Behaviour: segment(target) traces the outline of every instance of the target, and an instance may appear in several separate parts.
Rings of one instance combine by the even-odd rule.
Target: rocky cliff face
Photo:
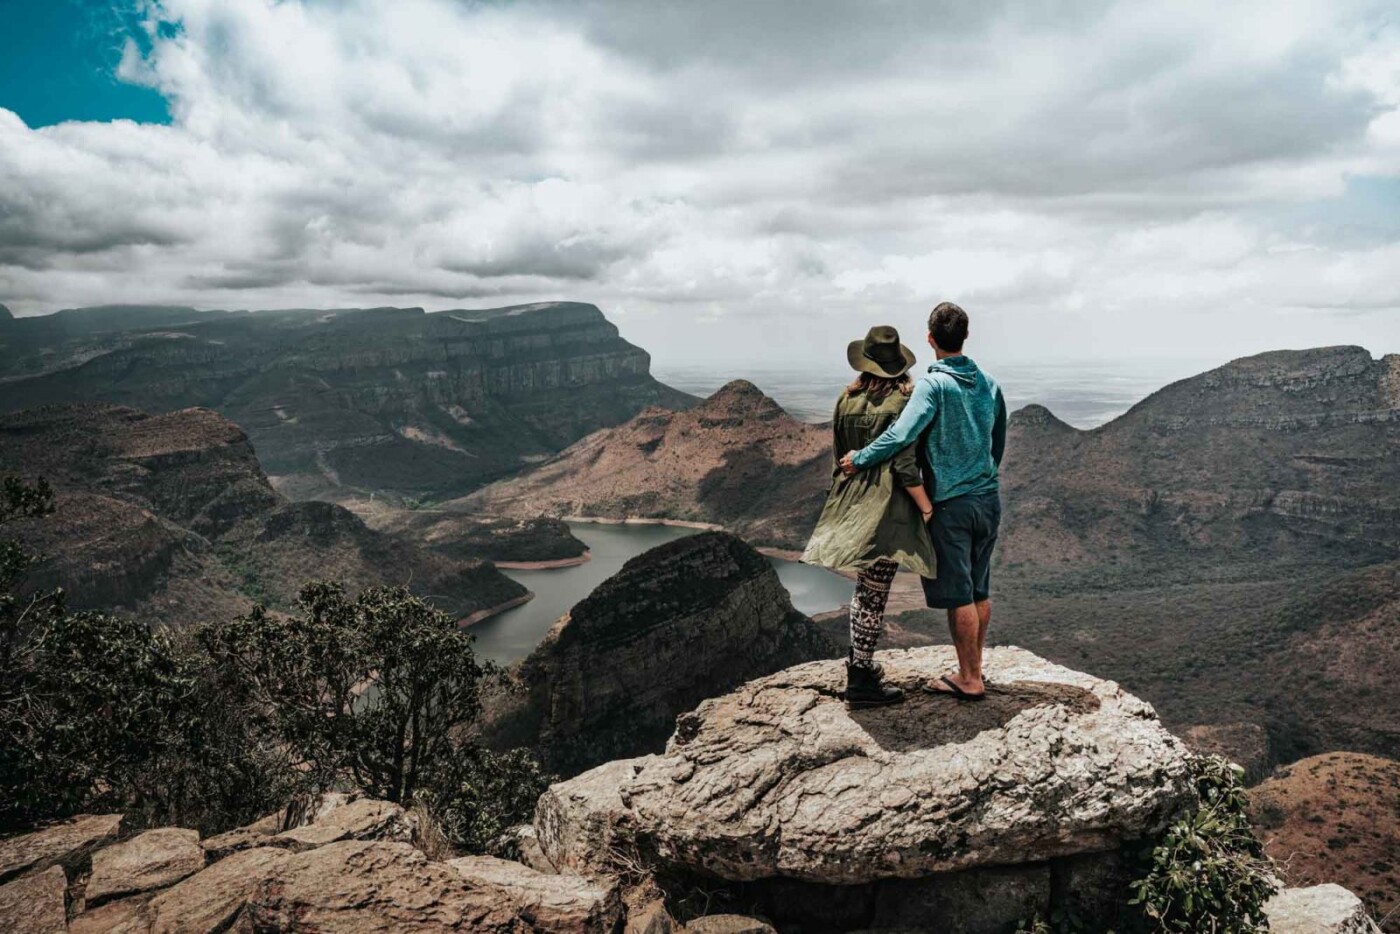
[[[105,405],[61,405],[0,416],[0,473],[48,479],[58,492],[55,515],[14,524],[18,536],[50,558],[34,570],[32,586],[63,586],[73,607],[125,611],[151,619],[178,624],[244,613],[256,599],[275,607],[289,606],[302,583],[315,578],[339,579],[352,588],[402,582],[464,617],[527,596],[526,591],[482,561],[454,559],[370,528],[346,509],[327,503],[291,503],[271,488],[244,433],[228,420],[209,410],[194,409],[154,416],[124,407]]]
[[[329,497],[369,489],[411,494],[461,492],[549,455],[593,430],[627,420],[648,405],[683,407],[694,401],[651,378],[647,353],[625,341],[594,305],[559,302],[489,310],[424,313],[422,309],[293,310],[243,313],[164,308],[77,309],[42,318],[0,320],[0,376],[6,383],[3,408],[11,410],[56,402],[103,400],[157,412],[194,406],[213,408],[245,429],[266,469],[294,498]]]
[[[1400,415],[1393,384],[1400,356],[1374,360],[1363,347],[1339,347],[1260,354],[1168,386],[1101,428],[1084,433],[1070,428],[1035,406],[1012,416],[1003,486],[1007,503],[1001,561],[1066,574],[1150,567],[1155,575],[1199,580],[1221,564],[1371,563],[1400,556]]]
[[[505,745],[538,744],[553,769],[568,775],[614,757],[661,748],[674,727],[675,717],[703,699],[752,678],[801,661],[841,654],[804,615],[796,611],[771,565],[744,542],[726,533],[703,533],[657,547],[632,560],[563,617],[517,671],[524,692],[497,712],[489,732]]]
[[[918,685],[956,664],[950,647],[880,652],[887,674],[910,694],[903,706],[850,712],[838,697],[843,675],[837,662],[813,662],[751,682],[682,716],[664,753],[611,762],[551,787],[539,800],[533,830],[542,863],[563,872],[651,871],[664,881],[673,898],[697,885],[707,907],[761,915],[781,931],[955,931],[973,934],[1012,931],[1032,917],[1072,917],[1087,930],[1121,929],[1131,870],[1122,848],[1153,835],[1197,806],[1185,747],[1160,725],[1151,707],[1109,682],[1066,669],[1015,648],[993,649],[986,660],[996,685],[984,703],[971,705],[920,693]],[[1268,906],[1275,930],[1297,932],[1375,931],[1357,899],[1341,887],[1285,891]]]
[[[653,517],[721,524],[756,544],[801,549],[821,509],[832,475],[833,463],[828,429],[797,422],[750,382],[739,380],[726,385],[696,408],[681,413],[652,409],[615,428],[596,432],[525,475],[495,484],[467,498],[464,505],[487,512],[511,515],[580,515],[612,518]]]

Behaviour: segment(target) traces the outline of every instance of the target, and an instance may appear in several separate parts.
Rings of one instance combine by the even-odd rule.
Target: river
[[[570,523],[571,531],[589,547],[592,559],[578,566],[543,570],[506,570],[502,571],[536,594],[532,601],[471,626],[479,656],[504,664],[514,663],[529,654],[555,621],[606,579],[619,571],[626,561],[654,547],[696,533],[693,529],[655,525],[607,525],[592,523]],[[829,570],[776,558],[769,558],[799,611],[811,614],[837,609],[849,600],[854,584]]]

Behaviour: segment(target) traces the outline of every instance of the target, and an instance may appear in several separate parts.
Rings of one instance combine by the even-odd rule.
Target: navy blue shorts
[[[936,503],[929,527],[937,559],[937,579],[922,578],[927,605],[932,608],[951,609],[988,599],[990,595],[990,564],[998,533],[1001,511],[999,491],[969,494]]]

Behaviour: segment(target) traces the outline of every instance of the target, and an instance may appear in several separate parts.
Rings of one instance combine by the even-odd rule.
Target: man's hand
[[[856,451],[848,451],[842,458],[840,462],[840,468],[845,475],[852,476],[856,474],[859,468],[855,465],[853,459]]]

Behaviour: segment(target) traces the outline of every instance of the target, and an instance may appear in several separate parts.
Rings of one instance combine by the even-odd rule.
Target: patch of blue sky
[[[1345,189],[1338,197],[1303,202],[1273,209],[1266,212],[1279,229],[1294,237],[1308,242],[1350,247],[1364,247],[1394,242],[1400,238],[1400,176],[1355,175],[1347,177]]]
[[[120,0],[0,0],[0,107],[13,111],[30,127],[41,127],[72,120],[101,121],[129,119],[141,122],[170,123],[171,115],[165,98],[156,90],[122,81],[116,74],[126,42],[133,41],[143,53],[150,46],[134,4]]]

